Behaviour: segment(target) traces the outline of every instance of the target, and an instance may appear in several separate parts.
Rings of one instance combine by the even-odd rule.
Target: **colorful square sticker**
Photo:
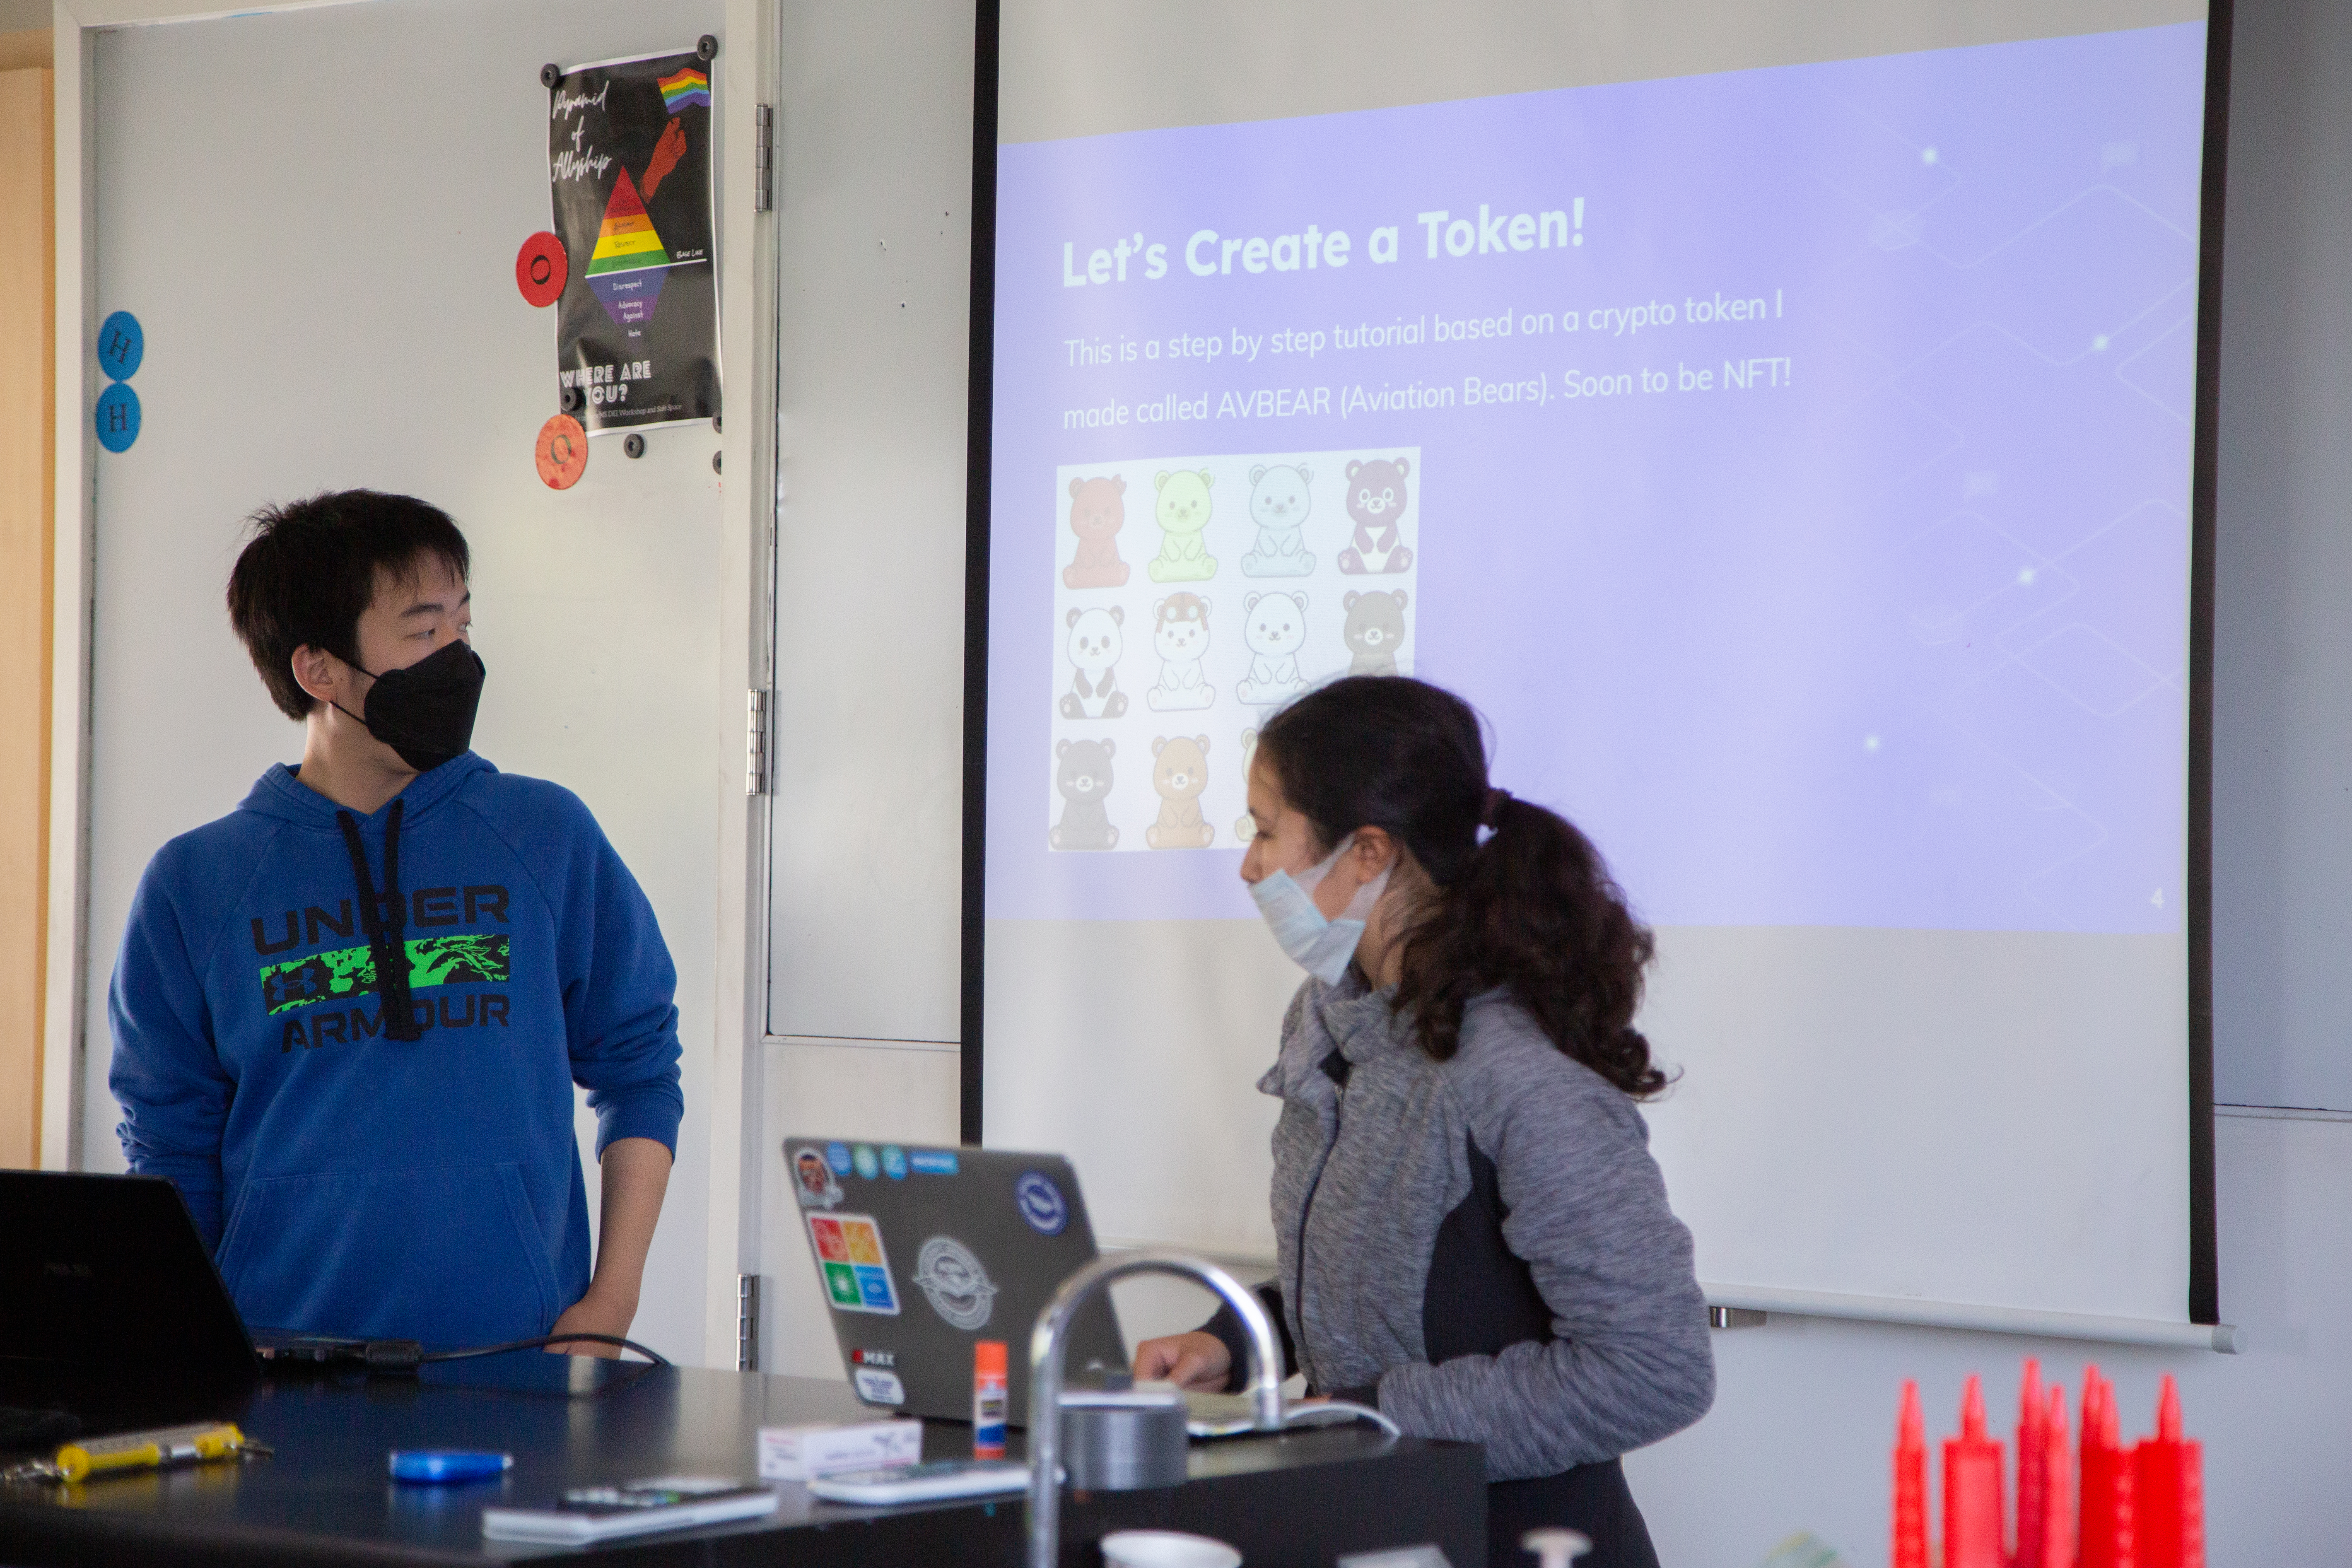
[[[835,1310],[895,1315],[900,1310],[878,1226],[869,1215],[810,1214],[807,1220],[830,1304]]]
[[[838,1309],[854,1310],[862,1310],[862,1297],[855,1268],[846,1264],[828,1262],[822,1266],[831,1302]]]
[[[898,1304],[887,1271],[881,1268],[860,1266],[855,1269],[866,1310],[894,1314],[898,1312]]]

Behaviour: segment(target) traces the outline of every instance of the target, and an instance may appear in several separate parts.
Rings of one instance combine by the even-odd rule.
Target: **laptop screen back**
[[[971,1419],[974,1343],[985,1339],[1007,1343],[1009,1411],[1014,1425],[1026,1422],[1029,1340],[1039,1314],[1060,1283],[1097,1257],[1076,1174],[1061,1156],[968,1148],[923,1147],[817,1138],[792,1138],[782,1146],[791,1184],[847,1372],[861,1401],[924,1416]],[[1089,1305],[1074,1324],[1064,1366],[1071,1380],[1127,1366],[1117,1319],[1107,1295]]]

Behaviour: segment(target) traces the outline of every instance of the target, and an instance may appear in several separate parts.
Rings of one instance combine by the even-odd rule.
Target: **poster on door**
[[[556,311],[558,373],[565,405],[592,434],[702,421],[720,414],[720,373],[713,216],[712,62],[690,50],[572,67],[550,89],[549,167],[555,231],[566,248],[570,273]]]

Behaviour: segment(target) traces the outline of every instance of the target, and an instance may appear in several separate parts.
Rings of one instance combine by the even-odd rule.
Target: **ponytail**
[[[1471,855],[1465,871],[1424,910],[1405,935],[1398,1005],[1416,1014],[1422,1047],[1440,1061],[1456,1051],[1465,1006],[1475,995],[1503,985],[1559,1048],[1628,1094],[1645,1098],[1665,1088],[1668,1077],[1653,1064],[1646,1037],[1631,1025],[1642,997],[1643,970],[1654,956],[1653,935],[1634,920],[1590,840],[1566,819],[1541,806],[1499,793],[1491,834]]]
[[[1272,769],[1286,801],[1307,816],[1327,847],[1360,826],[1379,826],[1411,851],[1434,889],[1402,938],[1402,975],[1395,1005],[1415,1016],[1418,1043],[1434,1060],[1449,1060],[1458,1049],[1465,1008],[1472,998],[1502,986],[1560,1050],[1631,1096],[1650,1097],[1670,1081],[1652,1062],[1646,1037],[1632,1026],[1654,947],[1589,838],[1559,815],[1487,785],[1485,745],[1475,714],[1456,696],[1407,677],[1350,677],[1309,693],[1269,720],[1259,736],[1258,753]]]

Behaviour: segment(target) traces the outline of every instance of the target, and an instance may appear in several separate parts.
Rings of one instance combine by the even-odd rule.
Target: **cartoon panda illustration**
[[[1124,611],[1120,606],[1087,609],[1070,608],[1065,620],[1069,631],[1065,649],[1076,671],[1071,688],[1059,700],[1059,712],[1066,719],[1115,719],[1124,714],[1129,703],[1125,693],[1117,689],[1115,666],[1123,650],[1121,631]]]

